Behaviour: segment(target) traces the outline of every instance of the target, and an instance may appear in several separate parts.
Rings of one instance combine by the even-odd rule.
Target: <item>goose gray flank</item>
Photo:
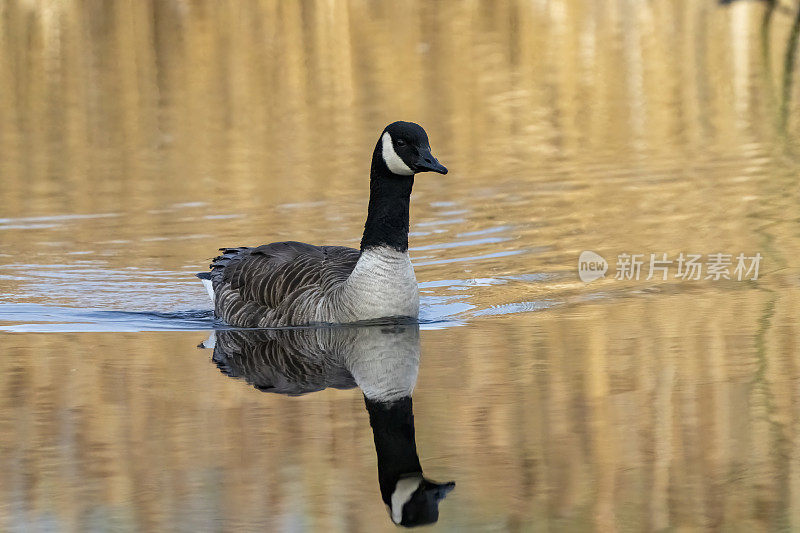
[[[221,254],[212,261],[209,272],[197,274],[205,285],[213,302],[216,317],[235,327],[274,327],[357,322],[396,317],[417,319],[419,311],[419,297],[417,281],[408,253],[409,205],[415,174],[422,172],[448,173],[432,154],[427,134],[417,123],[397,121],[387,126],[380,135],[372,156],[368,213],[359,249],[337,246],[318,246],[293,241],[279,242],[253,247],[220,248]]]

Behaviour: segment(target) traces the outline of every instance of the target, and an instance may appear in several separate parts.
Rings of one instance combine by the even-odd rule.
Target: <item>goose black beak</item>
[[[414,165],[414,171],[417,173],[430,171],[442,174],[447,174],[447,168],[440,164],[436,158],[431,154],[430,150],[426,150],[422,149]]]

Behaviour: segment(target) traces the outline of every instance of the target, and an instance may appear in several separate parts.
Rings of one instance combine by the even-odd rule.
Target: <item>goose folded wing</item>
[[[329,291],[337,284],[346,280],[358,260],[361,252],[351,248],[332,246],[316,246],[292,241],[267,244],[253,248],[227,248],[212,264],[212,277],[215,281],[215,291],[219,282],[237,293],[243,302],[250,302],[274,310],[293,296],[309,290]]]

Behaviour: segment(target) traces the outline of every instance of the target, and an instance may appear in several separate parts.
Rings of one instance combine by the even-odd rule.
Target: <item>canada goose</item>
[[[347,323],[390,317],[417,317],[419,310],[418,286],[408,253],[409,204],[415,173],[431,171],[446,174],[448,170],[432,156],[427,135],[423,128],[412,122],[394,122],[384,129],[373,152],[370,175],[370,194],[367,218],[359,250],[337,246],[317,246],[291,241],[273,243],[256,247],[221,248],[222,254],[213,260],[210,272],[196,274],[204,283],[214,304],[216,316],[235,327],[272,327],[306,325],[320,323]]]
[[[297,395],[333,387],[343,389],[359,386],[363,394],[373,433],[378,463],[379,488],[393,523],[409,527],[438,521],[438,504],[454,486],[455,482],[437,483],[424,478],[416,448],[411,394],[416,383],[419,361],[419,326],[415,324],[397,324],[389,326],[377,326],[256,330],[217,330],[201,347],[214,347],[212,359],[224,374],[245,380],[260,391],[291,395]]]

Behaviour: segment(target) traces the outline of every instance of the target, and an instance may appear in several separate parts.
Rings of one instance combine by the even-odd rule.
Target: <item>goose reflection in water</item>
[[[438,504],[455,487],[455,482],[437,483],[425,478],[417,455],[411,396],[417,379],[420,351],[418,324],[393,324],[368,326],[269,330],[221,330],[214,332],[201,347],[213,348],[213,360],[225,375],[243,379],[261,391],[289,395],[299,395],[329,388],[348,389],[358,386],[363,393],[373,433],[378,462],[378,476],[381,495],[395,524],[410,527],[432,523],[438,520]]]

